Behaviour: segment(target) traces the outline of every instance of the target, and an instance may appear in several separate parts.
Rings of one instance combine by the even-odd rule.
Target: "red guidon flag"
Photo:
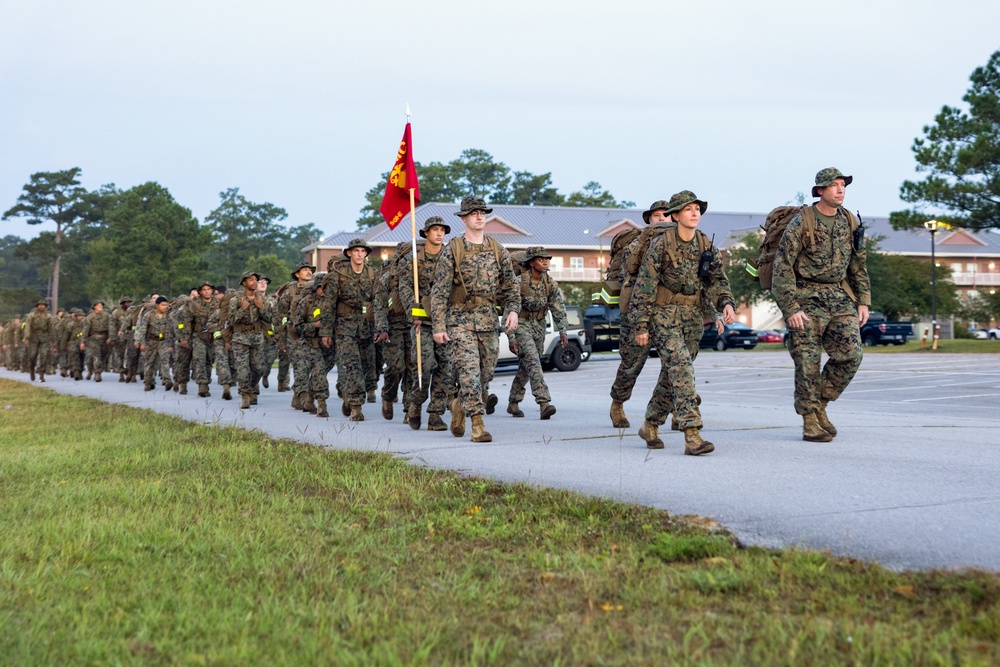
[[[396,160],[389,174],[385,193],[379,210],[385,219],[389,228],[394,229],[410,210],[410,203],[409,190],[414,189],[414,203],[419,204],[420,196],[416,169],[414,163],[412,151],[411,126],[409,121],[405,127],[403,136],[398,151]]]

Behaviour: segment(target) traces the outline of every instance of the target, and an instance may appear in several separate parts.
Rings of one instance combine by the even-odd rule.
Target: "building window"
[[[582,270],[584,267],[584,261],[583,257],[570,257],[570,270]]]
[[[560,271],[564,268],[563,257],[559,256],[554,256],[550,261],[550,269],[554,271]]]

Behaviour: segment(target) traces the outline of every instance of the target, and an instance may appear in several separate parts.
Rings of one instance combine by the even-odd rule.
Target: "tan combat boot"
[[[696,427],[691,427],[684,430],[685,438],[685,454],[695,456],[709,453],[715,450],[714,445],[710,442],[703,440],[700,434],[700,430]]]
[[[287,382],[280,382],[279,380],[278,391],[279,393],[284,392],[286,392],[290,390],[290,388]]]
[[[826,411],[827,401],[822,401],[819,408],[816,411],[817,420],[821,428],[832,436],[837,436],[837,428],[829,421]]]
[[[382,414],[383,418],[392,421],[394,414],[393,402],[383,399],[382,402]]]
[[[208,384],[204,383],[199,383],[198,388],[198,397],[210,397],[210,392]]]
[[[524,413],[520,409],[517,402],[510,402],[507,408],[507,412],[511,415],[516,418],[524,418]]]
[[[346,399],[342,399],[342,413],[344,417],[349,417],[351,413],[351,408]]]
[[[370,403],[375,403],[376,401],[376,396],[375,391],[376,390],[372,389],[367,391],[367,402]]]
[[[427,430],[434,431],[443,431],[448,430],[448,426],[444,422],[441,414],[433,413],[428,414]]]
[[[639,437],[646,441],[647,448],[652,449],[664,449],[664,444],[658,435],[658,425],[648,421],[645,421],[638,431]]]
[[[119,375],[119,382],[121,383],[125,383],[126,381],[126,376],[124,372],[120,372]],[[66,374],[64,371],[63,375],[65,378]]]
[[[407,412],[407,422],[410,428],[414,430],[419,430],[421,423],[421,405],[413,403],[411,403]]]
[[[613,401],[611,405],[610,414],[612,425],[616,428],[630,428],[630,423],[625,414],[624,409],[623,402],[619,401]]]
[[[300,405],[302,410],[311,414],[315,414],[317,409],[314,403],[313,397],[311,393],[305,392],[302,397],[300,401]]]
[[[251,402],[252,396],[249,394],[245,394],[241,396],[241,409],[249,409],[251,406]]]
[[[316,417],[329,417],[326,401],[325,399],[317,399],[317,404]]]
[[[303,394],[302,392],[298,392],[293,395],[290,405],[293,409],[301,410],[301,401]]]
[[[833,439],[832,435],[822,428],[818,420],[817,412],[811,412],[803,416],[803,440],[811,442],[829,442]]]
[[[230,384],[223,384],[223,391],[222,398],[225,400],[231,400]]]
[[[361,406],[351,406],[350,411],[350,420],[356,422],[365,421]]]
[[[540,404],[540,420],[547,420],[556,413],[556,408],[548,402],[544,402]]]
[[[187,384],[186,382],[183,382],[179,383],[179,394],[184,395],[188,394],[187,389]],[[99,381],[100,374],[98,372],[97,377],[97,381]]]
[[[451,417],[450,432],[455,437],[460,437],[464,436],[465,428],[464,418],[465,416],[463,407],[461,403],[461,398],[454,398],[451,403]]]
[[[482,415],[473,415],[471,418],[472,428],[472,432],[470,438],[472,442],[492,442],[492,437],[490,433],[486,431]]]
[[[170,391],[175,388],[175,385],[169,380],[165,380],[164,383],[164,390],[166,391]]]
[[[102,381],[101,372],[95,372],[94,382],[100,382]]]
[[[489,394],[485,391],[483,394],[483,401],[485,408],[486,414],[494,414],[496,405],[498,404],[498,397],[494,394]]]

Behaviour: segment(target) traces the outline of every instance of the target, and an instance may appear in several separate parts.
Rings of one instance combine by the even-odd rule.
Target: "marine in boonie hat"
[[[531,260],[537,258],[552,259],[552,256],[541,246],[530,246],[525,251],[525,256],[521,263],[525,266],[530,265]]]
[[[297,273],[301,270],[305,268],[310,269],[314,274],[316,270],[316,267],[307,262],[299,262],[294,268],[291,273],[291,280],[298,280]]]
[[[657,200],[650,205],[649,209],[642,213],[642,217],[645,223],[649,225],[651,215],[658,210],[662,210],[666,212],[669,207],[667,200]]]
[[[352,249],[357,248],[364,248],[366,251],[366,256],[371,254],[372,248],[366,244],[364,240],[360,238],[355,238],[350,241],[347,246],[343,251],[343,255],[347,256]]]
[[[134,299],[130,296],[122,296],[119,302],[119,305],[122,305],[126,303],[133,303]]]
[[[472,213],[475,211],[480,210],[487,214],[492,213],[493,209],[488,207],[484,199],[480,197],[468,196],[463,198],[460,205],[460,209],[455,215],[459,217],[463,217]]]
[[[815,184],[812,189],[812,197],[820,197],[819,189],[830,186],[838,178],[843,179],[845,186],[850,185],[853,181],[853,176],[844,175],[840,170],[834,167],[821,169],[815,176]]]
[[[421,237],[425,238],[428,231],[435,226],[441,226],[444,230],[445,234],[449,234],[451,230],[450,226],[445,223],[444,219],[439,216],[433,216],[425,220],[423,226],[419,233]]]
[[[260,278],[260,274],[254,271],[249,270],[242,273],[240,280],[241,285],[247,278],[253,277],[259,280]]]
[[[691,203],[698,203],[702,215],[706,212],[708,205],[706,201],[698,199],[696,195],[691,190],[684,190],[675,194],[670,198],[666,212],[669,214],[679,212],[686,206]]]

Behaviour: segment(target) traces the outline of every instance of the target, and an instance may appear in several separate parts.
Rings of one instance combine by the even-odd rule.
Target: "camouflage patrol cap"
[[[523,261],[523,266],[528,266],[532,259],[539,258],[551,259],[553,257],[546,252],[545,248],[541,246],[531,246],[526,249]]]
[[[240,280],[241,285],[246,279],[250,277],[254,277],[259,280],[260,274],[256,272],[248,270],[242,273]]]
[[[651,215],[658,210],[668,211],[669,205],[667,201],[663,200],[657,200],[650,205],[649,209],[642,213],[642,217],[645,223],[649,224]]]
[[[72,308],[70,312],[71,312],[72,315],[77,316],[83,316],[84,314],[82,310],[78,308]]]
[[[480,210],[487,214],[492,213],[493,209],[488,207],[484,199],[479,197],[472,196],[468,196],[463,198],[460,205],[460,210],[455,215],[459,217],[463,217],[472,213],[475,211]]]
[[[666,212],[669,214],[679,212],[686,206],[691,203],[698,203],[702,215],[706,212],[708,205],[706,201],[700,200],[691,190],[684,190],[675,194],[670,198]]]
[[[313,278],[303,283],[302,288],[303,289],[314,292],[322,286],[323,279],[326,275],[326,272],[321,272],[316,274],[315,274]]]
[[[439,216],[433,216],[425,220],[423,227],[419,232],[421,237],[426,238],[426,235],[433,226],[441,226],[444,230],[445,234],[449,234],[451,230],[450,226],[445,223],[444,219]]]
[[[38,299],[40,300],[36,301],[36,307],[39,305],[43,305],[47,306],[47,301],[44,299]]]
[[[215,286],[211,283],[205,281],[201,283],[195,289],[195,291],[200,291],[201,287],[207,286],[212,287],[213,290],[215,290]]]
[[[838,178],[843,179],[845,186],[850,185],[853,181],[853,176],[846,176],[837,168],[831,167],[820,170],[815,177],[815,184],[812,190],[812,197],[820,197],[819,189],[829,186]]]
[[[343,255],[347,256],[350,251],[355,248],[364,248],[366,251],[366,256],[371,254],[372,248],[366,244],[364,240],[360,238],[355,238],[350,241],[347,246],[343,251]]]
[[[126,303],[130,303],[134,302],[134,299],[130,296],[122,296],[119,302],[119,306]]]
[[[99,304],[103,306],[107,306],[103,300],[97,299],[92,302],[92,308]]]
[[[316,267],[307,262],[301,262],[296,265],[291,273],[292,280],[298,280],[297,275],[296,275],[300,270],[304,268],[308,268],[315,273]]]

